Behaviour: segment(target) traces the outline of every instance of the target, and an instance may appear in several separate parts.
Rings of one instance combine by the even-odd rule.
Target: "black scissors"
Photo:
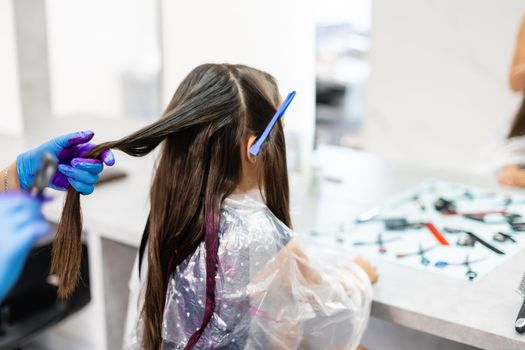
[[[500,255],[504,255],[505,253],[491,244],[484,240],[478,235],[477,235],[472,232],[466,230],[451,228],[444,228],[444,231],[448,233],[463,233],[467,235],[459,239],[457,244],[461,246],[468,247],[472,247],[478,242],[485,247],[495,253]]]

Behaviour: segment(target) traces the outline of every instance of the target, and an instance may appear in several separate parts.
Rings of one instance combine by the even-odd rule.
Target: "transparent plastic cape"
[[[315,260],[307,256],[294,233],[276,218],[264,204],[257,191],[227,197],[223,205],[220,223],[219,265],[216,277],[216,308],[211,320],[194,348],[201,349],[356,349],[368,322],[371,299],[371,285],[365,272],[348,258],[335,259],[333,254],[324,259],[316,254]],[[200,325],[204,314],[205,294],[205,248],[203,242],[195,252],[178,266],[169,282],[162,327],[163,349],[184,349],[188,340]],[[141,296],[145,277],[142,281],[131,287],[130,308],[128,312],[128,333],[125,338],[125,349],[140,349],[142,345],[142,325],[138,316],[142,307]]]

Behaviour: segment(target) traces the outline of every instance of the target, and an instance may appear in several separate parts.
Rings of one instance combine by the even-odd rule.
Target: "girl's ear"
[[[256,156],[254,156],[249,152],[250,148],[255,142],[257,138],[255,135],[253,135],[248,138],[248,139],[246,151],[247,159],[250,163],[255,163],[256,161]]]

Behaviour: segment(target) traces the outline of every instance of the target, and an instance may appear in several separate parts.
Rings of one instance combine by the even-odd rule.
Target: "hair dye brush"
[[[516,320],[515,324],[515,328],[518,333],[524,333],[525,331],[525,273],[518,288],[518,292],[524,299]]]

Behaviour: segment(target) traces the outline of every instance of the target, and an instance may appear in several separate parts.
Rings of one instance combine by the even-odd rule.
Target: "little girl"
[[[130,283],[131,290],[124,348],[133,349],[355,349],[366,327],[370,309],[371,283],[377,276],[373,267],[363,260],[350,261],[334,257],[329,261],[315,261],[307,256],[290,226],[288,179],[284,135],[281,123],[277,121],[256,156],[248,151],[268,125],[280,104],[281,100],[275,79],[266,73],[243,65],[207,64],[196,68],[183,80],[160,120],[121,140],[100,145],[89,154],[94,157],[107,148],[116,148],[134,156],[146,155],[162,143],[162,149],[151,187],[151,210],[144,238],[145,257],[138,258]],[[54,267],[60,278],[60,294],[65,295],[75,286],[66,280],[75,268],[71,262],[76,245],[68,241],[80,235],[78,195],[71,189],[67,199],[56,243]]]

